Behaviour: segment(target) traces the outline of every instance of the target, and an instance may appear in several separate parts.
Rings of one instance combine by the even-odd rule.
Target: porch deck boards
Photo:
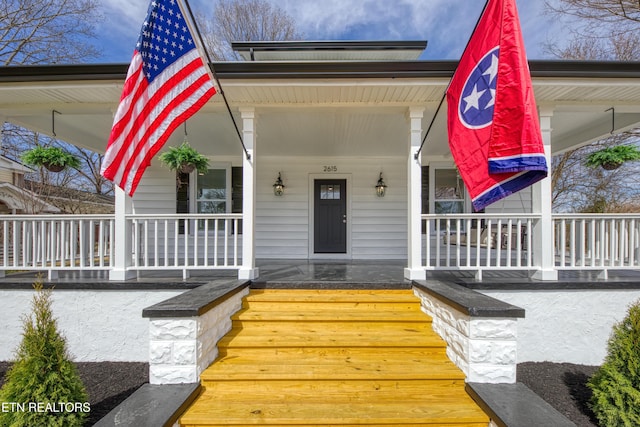
[[[313,290],[255,289],[245,298],[243,309],[233,317],[233,329],[219,342],[220,356],[200,377],[204,392],[180,419],[181,425],[189,427],[235,425],[301,426],[306,425],[364,425],[459,426],[486,427],[490,420],[464,391],[464,375],[445,355],[445,343],[431,330],[431,319],[420,310],[420,303],[410,290]]]

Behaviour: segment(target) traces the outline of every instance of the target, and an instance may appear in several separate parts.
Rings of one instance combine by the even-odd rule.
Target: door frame
[[[308,247],[309,259],[332,259],[343,260],[352,258],[352,238],[351,234],[352,226],[352,174],[347,174],[332,173],[328,174],[309,174],[308,188],[308,192],[309,208],[308,206],[309,220],[308,226],[309,234],[309,243]],[[333,180],[331,179],[342,180],[346,180],[347,191],[346,196],[346,212],[347,216],[346,237],[346,253],[314,253],[315,215],[315,189],[314,185],[316,180]]]

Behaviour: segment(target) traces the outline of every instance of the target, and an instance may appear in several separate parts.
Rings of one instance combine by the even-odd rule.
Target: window
[[[462,180],[455,169],[435,169],[435,176],[434,210],[436,214],[445,213],[464,213],[464,193]]]
[[[320,187],[320,199],[325,200],[340,200],[341,187],[340,184],[332,184],[328,185],[322,184]]]
[[[228,198],[229,192],[227,188],[227,169],[209,169],[207,173],[197,176],[196,183],[196,213],[209,213],[213,214],[229,212],[229,202]]]
[[[232,213],[242,213],[242,167],[232,167],[228,165],[221,164],[214,166],[202,175],[195,172],[191,174],[178,174],[178,186],[176,190],[176,213],[202,213],[209,214]],[[204,229],[204,221],[198,221],[198,229]],[[184,225],[181,221],[179,232],[184,234]],[[241,221],[237,232],[241,233]]]

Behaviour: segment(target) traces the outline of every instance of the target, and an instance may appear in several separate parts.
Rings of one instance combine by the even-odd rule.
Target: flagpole
[[[433,126],[446,97],[447,92],[450,86],[456,71],[457,67],[452,75],[447,86],[444,91],[437,108],[435,112],[424,136],[421,144],[418,150],[414,156],[414,160],[418,160],[427,138]],[[461,57],[463,56],[467,49],[471,40],[471,38],[475,32],[486,9],[490,0],[486,0],[482,11],[479,16],[463,51]]]
[[[245,145],[240,131],[220,82],[214,69],[212,63],[209,53],[206,47],[188,0],[176,0],[185,17],[185,20],[192,34],[194,30],[197,35],[196,45],[200,53],[200,57],[204,56],[206,58],[208,67],[205,67],[212,80],[215,81],[217,88],[222,96],[228,112],[233,124],[247,159],[250,160],[251,156]],[[187,8],[188,14],[184,13],[183,1]]]

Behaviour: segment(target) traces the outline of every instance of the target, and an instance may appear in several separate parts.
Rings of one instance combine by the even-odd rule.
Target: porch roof
[[[291,154],[296,155],[403,155],[408,131],[404,116],[409,106],[425,106],[423,129],[427,126],[456,66],[457,61],[307,61],[297,62],[246,61],[213,63],[232,108],[252,106],[259,112],[258,131],[264,148],[261,153],[267,155]],[[52,110],[56,110],[56,134],[59,139],[98,151],[104,150],[127,70],[128,64],[84,64],[72,65],[0,67],[0,118],[42,133],[52,134]],[[569,61],[530,61],[537,103],[540,107],[553,109],[552,150],[556,153],[609,134],[612,128],[611,112],[604,111],[615,106],[616,131],[640,125],[640,64],[635,62]],[[239,155],[241,151],[221,97],[214,96],[205,108],[189,121],[189,139],[196,148],[222,155]],[[446,132],[446,114],[441,112],[425,149],[426,155],[436,158],[449,158]],[[168,143],[179,143],[183,133],[177,132]],[[215,150],[210,147],[215,138]]]

